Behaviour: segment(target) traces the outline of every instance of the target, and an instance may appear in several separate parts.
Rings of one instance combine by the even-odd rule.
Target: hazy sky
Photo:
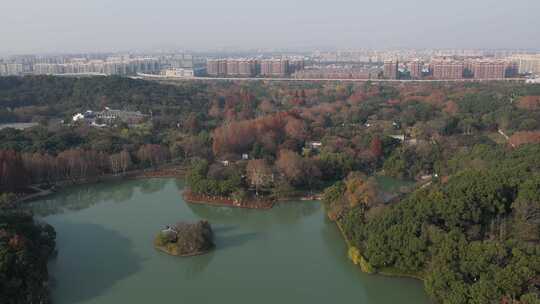
[[[164,47],[175,47],[193,49],[228,47],[251,48],[296,48],[300,47],[371,48],[425,48],[540,48],[540,0],[370,0],[274,0],[268,1],[244,0],[0,0],[0,53],[74,52],[83,51],[119,51],[133,49],[154,49]]]

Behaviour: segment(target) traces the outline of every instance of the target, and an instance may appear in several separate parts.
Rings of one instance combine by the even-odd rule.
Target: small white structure
[[[108,126],[105,124],[99,124],[94,121],[92,121],[90,125],[93,127],[99,128],[103,128]]]
[[[85,118],[83,114],[79,113],[75,114],[72,118],[72,121],[75,122],[79,121],[80,120],[84,120],[84,118]]]
[[[536,77],[538,78],[530,78],[526,80],[526,83],[529,84],[539,84],[540,82],[540,77]]]
[[[420,179],[423,180],[427,180],[432,178],[432,175],[428,174],[426,175],[424,175],[420,176]]]
[[[242,160],[248,160],[249,159],[249,155],[247,153],[243,153],[245,154],[242,154]]]
[[[170,226],[166,226],[163,230],[162,228],[162,233],[174,232],[175,233],[177,232],[174,228]]]
[[[405,141],[405,135],[389,135],[389,137],[402,141],[402,142]]]
[[[322,148],[322,142],[318,141],[312,141],[307,143],[307,147],[313,149],[318,149]]]

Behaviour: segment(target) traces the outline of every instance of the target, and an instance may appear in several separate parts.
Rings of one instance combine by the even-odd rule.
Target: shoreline
[[[322,193],[312,194],[307,194],[303,193],[305,194],[300,194],[296,195],[281,197],[276,199],[276,202],[281,203],[286,202],[298,200],[296,201],[322,201]]]
[[[116,181],[159,178],[180,178],[186,175],[186,166],[166,164],[159,168],[149,169],[138,169],[117,174],[107,174],[95,177],[87,178],[61,180],[49,184],[47,188],[41,188],[46,183],[38,184],[34,184],[27,187],[33,192],[22,195],[18,195],[10,204],[18,204],[23,203],[48,196],[56,193],[64,188],[71,186],[85,185]],[[182,197],[187,203],[222,207],[265,210],[271,209],[277,204],[281,204],[296,200],[301,201],[321,201],[322,197],[322,193],[309,194],[311,195],[302,194],[275,199],[261,200],[249,200],[239,203],[227,197],[216,197],[192,194],[187,187],[187,190],[182,192]]]
[[[18,197],[10,203],[13,204],[18,204],[26,202],[51,195],[66,187],[79,185],[94,184],[105,182],[142,179],[163,178],[177,178],[185,175],[185,167],[181,165],[176,165],[166,164],[161,167],[155,168],[138,169],[117,174],[106,174],[95,177],[70,180],[62,180],[51,183],[49,188],[43,189],[38,186],[45,184],[36,184],[28,186],[28,189],[32,189],[36,192],[26,194]]]
[[[171,256],[180,257],[189,257],[202,255],[210,253],[214,248],[204,251],[200,251],[192,253],[186,254],[180,254],[178,255],[172,254],[164,247],[166,246],[160,246],[154,245],[154,248],[158,251],[166,254]]]

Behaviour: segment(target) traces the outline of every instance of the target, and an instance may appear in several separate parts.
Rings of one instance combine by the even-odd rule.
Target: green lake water
[[[320,202],[293,202],[280,204],[271,210],[249,210],[186,204],[180,196],[185,184],[179,179],[147,179],[71,187],[54,195],[30,204],[35,214],[54,226],[57,232],[58,256],[49,263],[53,300],[55,304],[82,303],[104,304],[169,303],[260,303],[363,303],[367,304],[384,303],[420,304],[429,302],[420,281],[362,274],[347,258],[345,245],[335,225],[326,220]],[[206,255],[186,258],[169,256],[152,248],[153,236],[165,225],[184,220],[193,221],[199,219],[209,219],[215,233],[217,249]]]

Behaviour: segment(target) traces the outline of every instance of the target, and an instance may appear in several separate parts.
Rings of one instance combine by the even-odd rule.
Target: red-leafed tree
[[[28,184],[30,180],[27,172],[25,169],[22,159],[21,154],[11,150],[0,150],[0,192],[16,192],[25,188]]]
[[[517,107],[527,110],[536,110],[540,109],[540,96],[523,96],[518,100]]]
[[[219,118],[222,114],[222,110],[219,104],[219,102],[215,101],[212,104],[211,108],[209,110],[209,116],[216,118]]]
[[[306,139],[307,135],[307,129],[306,124],[301,120],[296,118],[290,117],[292,118],[288,118],[285,126],[285,130],[287,137],[297,140],[302,141]]]
[[[453,101],[451,100],[447,102],[445,107],[444,110],[447,113],[453,115],[457,114],[459,110],[459,106]]]
[[[213,150],[215,155],[224,155],[228,153],[242,153],[249,152],[255,142],[261,143],[262,145],[271,149],[275,149],[285,138],[285,128],[286,120],[289,115],[288,113],[278,113],[254,119],[239,121],[232,121],[221,126],[215,129],[213,133]]]
[[[57,158],[48,154],[34,153],[23,153],[22,156],[23,163],[25,168],[30,175],[31,182],[34,183],[51,182],[57,180],[59,172],[58,173]]]
[[[303,158],[293,151],[289,150],[280,150],[278,158],[275,164],[279,171],[287,180],[290,184],[298,183],[302,180],[304,172],[303,171]]]
[[[540,143],[540,131],[524,131],[522,132],[517,132],[512,135],[509,140],[509,143],[514,147],[518,147],[522,145],[527,144]]]
[[[374,136],[372,140],[370,146],[370,150],[373,155],[377,158],[381,157],[383,153],[382,144],[382,142],[378,136]]]
[[[258,109],[265,114],[267,114],[272,112],[276,109],[275,108],[274,104],[270,101],[266,99],[259,104]]]

